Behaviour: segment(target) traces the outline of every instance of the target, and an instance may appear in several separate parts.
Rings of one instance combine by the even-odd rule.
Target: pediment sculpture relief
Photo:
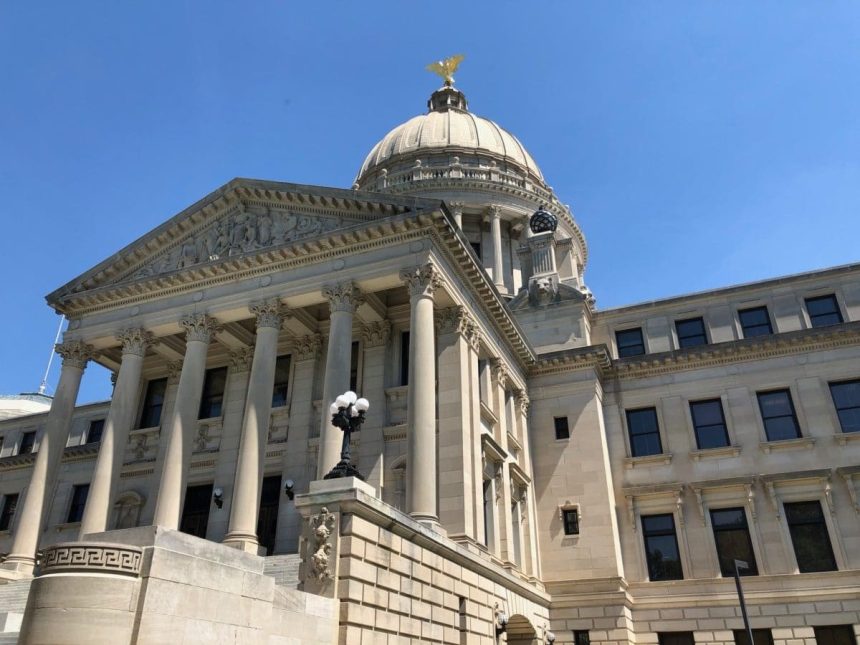
[[[301,239],[317,236],[356,222],[336,217],[317,216],[276,209],[254,209],[240,208],[191,236],[156,259],[135,272],[130,278],[140,279],[232,256],[277,246]]]

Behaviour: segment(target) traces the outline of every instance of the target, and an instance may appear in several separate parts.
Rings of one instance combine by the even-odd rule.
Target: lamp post
[[[355,392],[349,391],[337,397],[331,405],[329,410],[332,416],[331,423],[343,431],[343,438],[340,462],[323,478],[330,479],[348,477],[356,477],[364,481],[364,477],[350,461],[350,441],[351,433],[359,431],[369,407],[368,399],[358,397]]]
[[[739,570],[742,569],[749,569],[749,564],[745,561],[734,559],[734,574],[735,582],[739,598],[745,629],[747,633],[749,641],[749,645],[755,645],[753,638],[753,634],[750,625],[748,617],[746,605],[741,584]]]

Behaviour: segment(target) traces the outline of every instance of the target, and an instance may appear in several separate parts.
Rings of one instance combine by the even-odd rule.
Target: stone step
[[[299,567],[301,563],[301,557],[297,554],[283,554],[279,555],[265,557],[264,572],[267,576],[274,577],[278,585],[294,589],[298,586]]]
[[[0,612],[0,634],[8,633],[12,632],[17,634],[20,630],[21,625],[23,618],[23,612],[7,611],[9,612]]]
[[[19,635],[17,632],[8,632],[6,633],[0,633],[0,645],[15,645],[18,643]]]
[[[23,612],[26,604],[32,579],[25,579],[1,584],[0,585],[0,612]]]

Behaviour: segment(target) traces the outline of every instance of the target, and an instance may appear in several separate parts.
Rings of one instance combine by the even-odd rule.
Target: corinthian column
[[[118,334],[117,339],[122,342],[122,360],[114,389],[108,416],[105,422],[100,447],[80,529],[80,536],[108,530],[108,523],[130,430],[133,423],[144,357],[147,347],[152,343],[152,334],[142,329],[129,329]]]
[[[192,443],[197,423],[204,379],[208,346],[212,334],[219,328],[214,319],[203,314],[195,314],[181,320],[180,325],[186,330],[186,349],[179,380],[174,408],[163,427],[167,429],[167,446],[153,524],[174,530],[179,528],[192,449]]]
[[[497,206],[490,206],[487,215],[491,228],[492,246],[493,268],[493,280],[498,289],[504,292],[506,288],[505,286],[503,270],[503,260],[501,230],[501,209]]]
[[[353,317],[357,307],[364,302],[364,297],[352,282],[347,282],[326,286],[322,291],[324,297],[328,299],[330,308],[330,327],[328,340],[323,393],[317,478],[321,479],[339,462],[342,440],[342,432],[331,424],[328,408],[335,398],[349,389],[352,340],[352,329]]]
[[[234,483],[233,497],[230,508],[230,521],[224,543],[257,554],[258,540],[256,533],[264,467],[265,454],[270,420],[277,353],[278,336],[286,311],[277,297],[263,302],[252,305],[249,309],[256,317],[257,334],[246,401],[239,454]]]
[[[57,471],[68,437],[72,414],[77,397],[83,372],[93,353],[93,348],[79,341],[72,341],[56,345],[56,351],[63,359],[59,383],[55,392],[35,461],[30,482],[21,511],[19,524],[15,532],[11,552],[3,564],[4,568],[31,573],[35,564],[35,556],[43,523],[47,496],[53,489]]]
[[[409,289],[411,309],[407,411],[407,510],[414,519],[438,524],[437,503],[436,408],[435,340],[434,335],[434,292],[442,284],[439,273],[432,263],[401,271],[399,275]]]

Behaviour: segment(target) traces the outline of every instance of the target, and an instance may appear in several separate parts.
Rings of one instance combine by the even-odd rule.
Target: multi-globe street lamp
[[[323,479],[332,479],[346,477],[356,477],[364,481],[364,477],[350,461],[350,439],[352,432],[358,432],[365,419],[365,415],[370,406],[367,399],[358,397],[355,392],[348,391],[336,398],[335,402],[331,404],[329,411],[332,416],[331,423],[343,431],[341,458],[337,464]]]

